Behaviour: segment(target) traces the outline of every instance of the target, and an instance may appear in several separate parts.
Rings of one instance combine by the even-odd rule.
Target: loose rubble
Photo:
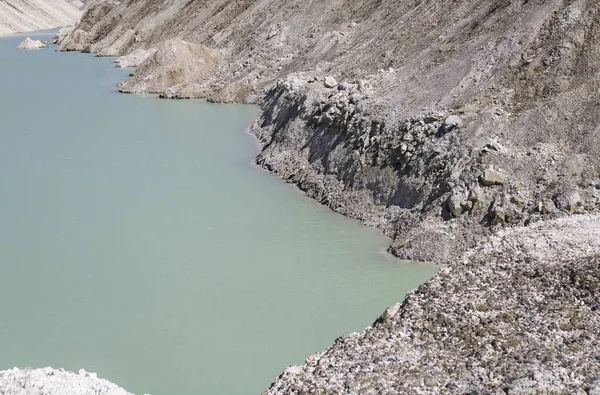
[[[0,371],[0,393],[4,395],[98,395],[131,395],[123,389],[113,384],[106,380],[98,378],[95,373],[91,373],[81,370],[77,374],[60,369],[53,369],[48,367],[40,369],[19,369],[15,368],[10,370]]]
[[[409,295],[403,303],[389,308],[369,329],[339,339],[327,350],[309,357],[304,365],[288,367],[265,394],[424,394],[545,393],[600,394],[600,230],[598,217],[581,216],[540,223],[532,227],[507,230],[467,254],[462,261],[442,269],[436,277]],[[571,242],[574,248],[565,249]]]

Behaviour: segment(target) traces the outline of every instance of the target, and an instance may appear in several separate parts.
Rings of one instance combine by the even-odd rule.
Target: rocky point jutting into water
[[[218,1],[98,0],[89,3],[79,25],[59,37],[60,50],[93,52],[101,56],[120,56],[121,65],[139,67],[119,88],[126,93],[157,93],[166,98],[205,98],[212,101],[259,103],[264,113],[251,129],[264,147],[257,162],[335,210],[381,229],[395,240],[389,251],[399,257],[448,264],[449,268],[385,314],[367,331],[341,339],[328,351],[314,355],[303,366],[290,368],[274,383],[269,393],[384,393],[547,392],[600,393],[599,296],[600,225],[597,214],[600,202],[600,3],[594,0],[559,0],[365,1],[304,2],[297,0]]]

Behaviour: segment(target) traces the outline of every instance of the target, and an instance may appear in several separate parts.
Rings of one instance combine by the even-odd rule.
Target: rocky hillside
[[[0,2],[0,35],[49,29],[73,24],[77,22],[81,16],[81,12],[79,8],[84,4],[77,0],[65,1],[67,0],[4,0]]]
[[[62,49],[90,51],[102,56],[132,55],[126,65],[139,65],[131,80],[121,84],[123,92],[156,93],[172,98],[201,97],[216,101],[244,101],[263,104],[265,113],[253,129],[265,146],[258,163],[305,189],[309,195],[338,211],[379,227],[396,240],[391,251],[403,258],[448,262],[503,226],[523,226],[541,220],[597,210],[600,203],[600,124],[600,72],[600,3],[592,0],[564,1],[457,0],[451,3],[432,1],[341,0],[322,2],[270,0],[242,1],[125,0],[119,3],[95,0],[74,32],[62,42]]]
[[[402,258],[446,263],[451,266],[401,304],[391,309],[368,331],[340,340],[328,351],[311,357],[305,365],[288,369],[272,386],[270,393],[462,393],[470,391],[531,393],[534,387],[550,393],[599,393],[598,294],[600,239],[600,5],[597,0],[337,0],[326,2],[292,0],[126,0],[119,2],[92,0],[77,27],[59,39],[63,51],[86,51],[116,57],[122,66],[137,66],[131,79],[119,85],[127,93],[157,93],[166,98],[201,98],[221,102],[260,103],[264,113],[251,129],[264,146],[257,162],[335,210],[383,230],[395,240],[390,251]]]

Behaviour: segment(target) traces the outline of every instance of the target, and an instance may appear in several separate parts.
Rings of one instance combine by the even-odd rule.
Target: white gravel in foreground
[[[131,394],[114,384],[104,379],[99,379],[95,373],[89,373],[81,369],[78,374],[60,369],[48,368],[38,369],[20,369],[16,368],[4,371],[0,371],[0,395],[131,395]]]

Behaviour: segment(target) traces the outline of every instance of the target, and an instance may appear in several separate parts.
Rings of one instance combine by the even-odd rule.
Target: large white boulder
[[[42,41],[38,40],[34,40],[28,37],[26,39],[19,44],[17,48],[19,49],[30,50],[38,49],[47,47],[47,44]]]

